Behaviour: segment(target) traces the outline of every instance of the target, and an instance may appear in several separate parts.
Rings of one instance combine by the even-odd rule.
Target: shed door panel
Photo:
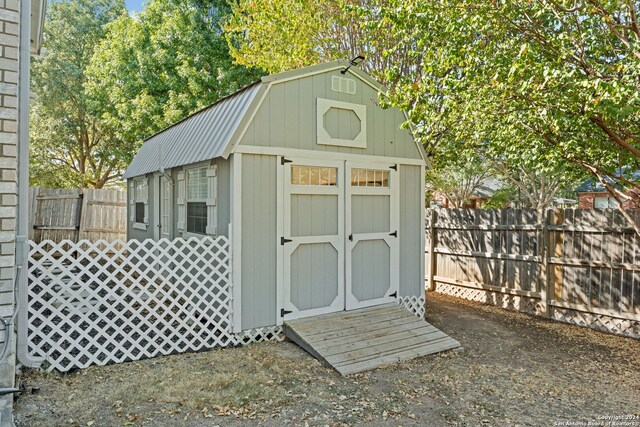
[[[284,239],[281,243],[284,247],[284,300],[285,320],[339,311],[344,308],[344,216],[343,163],[339,162],[292,159],[292,163],[285,163],[284,180]]]
[[[399,250],[398,229],[399,207],[397,198],[398,190],[398,172],[384,164],[360,164],[347,162],[346,173],[346,224],[348,237],[346,243],[346,310],[376,305],[395,301],[399,285]]]

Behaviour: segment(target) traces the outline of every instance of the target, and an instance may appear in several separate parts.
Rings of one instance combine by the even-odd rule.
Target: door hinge
[[[394,232],[389,234],[389,235],[397,238],[398,237],[398,233],[399,232],[395,231]]]
[[[389,168],[396,171],[398,170],[397,168],[397,164],[395,164],[389,167]]]
[[[285,157],[281,157],[281,165],[285,165],[287,163],[291,163],[294,161],[286,159]]]
[[[350,234],[348,237],[349,242],[350,241],[353,241],[353,234]]]
[[[292,240],[290,239],[286,239],[283,237],[282,236],[280,241],[281,245],[284,245],[285,243],[292,242]]]
[[[397,291],[389,295],[389,297],[397,298]]]
[[[281,317],[283,317],[288,314],[292,313],[292,311],[284,310],[286,309],[281,309],[280,314]]]

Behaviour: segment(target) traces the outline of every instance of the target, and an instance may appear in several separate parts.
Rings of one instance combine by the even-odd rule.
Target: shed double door
[[[286,320],[393,302],[397,295],[399,278],[398,205],[397,199],[398,175],[392,164],[355,163],[340,161],[283,158],[284,171],[283,235],[280,242],[283,248],[283,301],[281,319]]]

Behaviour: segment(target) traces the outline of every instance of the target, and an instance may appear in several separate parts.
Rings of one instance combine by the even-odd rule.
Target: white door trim
[[[287,239],[286,243],[280,245],[282,249],[282,309],[289,312],[282,316],[280,312],[277,313],[279,320],[289,320],[339,311],[344,309],[344,267],[345,263],[344,242],[344,193],[345,189],[344,162],[332,160],[320,160],[307,157],[287,157],[284,163],[281,157],[278,167],[282,169],[283,198],[282,205],[282,233],[279,238]],[[325,307],[300,311],[291,302],[291,257],[293,253],[301,244],[318,243],[328,242],[337,250],[338,264],[338,294],[331,304]],[[338,204],[338,229],[336,235],[324,236],[292,236],[291,229],[291,194],[319,194],[336,195]],[[328,167],[337,167],[336,180],[337,186],[323,186],[297,185],[291,184],[291,167],[296,165]]]
[[[353,236],[345,239],[345,309],[350,310],[393,302],[395,301],[399,291],[399,218],[400,213],[399,198],[399,176],[398,165],[390,162],[353,162],[347,161],[345,167],[345,221],[346,225],[345,236]],[[390,248],[390,287],[386,297],[363,301],[359,301],[352,292],[352,252],[358,242],[367,240],[384,240]],[[389,231],[377,233],[362,233],[356,234],[352,232],[352,213],[351,204],[353,195],[388,195],[390,199],[390,218]],[[389,188],[363,187],[351,187],[351,171],[355,168],[389,170]],[[395,236],[391,235],[395,231]]]
[[[334,151],[313,151],[302,149],[279,147],[253,146],[248,145],[241,145],[233,152],[240,153],[260,155],[285,156],[288,158],[315,158],[310,156],[310,153],[316,154],[315,159],[321,158],[323,159],[343,161],[347,160],[355,162],[368,162],[377,163],[400,164],[421,166],[425,166],[425,161],[421,159],[397,157],[387,157],[359,154],[345,153]]]

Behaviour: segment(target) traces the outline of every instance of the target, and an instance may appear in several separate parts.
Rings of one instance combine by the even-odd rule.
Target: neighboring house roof
[[[591,178],[582,183],[576,190],[577,193],[594,192],[606,192],[607,190],[605,186],[601,182]],[[619,176],[624,176],[625,179],[633,181],[640,181],[640,170],[633,171],[628,167],[624,167],[622,168],[616,169],[615,173]],[[618,180],[613,177],[607,177],[606,179],[608,183],[615,185]]]
[[[553,199],[553,202],[557,204],[577,204],[578,202],[577,200],[568,198],[557,197]]]
[[[246,127],[263,99],[271,84],[315,74],[343,68],[350,64],[344,61],[331,62],[263,77],[256,82],[220,100],[146,139],[122,177],[126,179],[154,172],[220,157],[227,158],[233,151]],[[387,92],[384,87],[354,65],[347,71],[382,93]],[[416,143],[424,159],[425,155],[421,144]]]
[[[484,198],[489,198],[493,196],[495,192],[503,188],[503,183],[499,178],[489,177],[483,181],[473,193],[474,196]]]

